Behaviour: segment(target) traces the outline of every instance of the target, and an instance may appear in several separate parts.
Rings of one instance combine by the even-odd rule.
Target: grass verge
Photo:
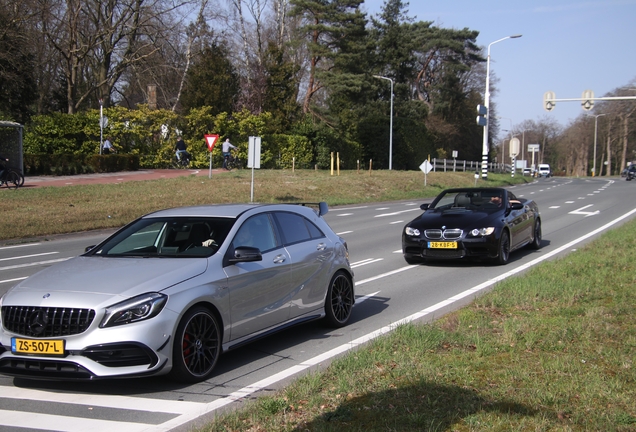
[[[200,431],[500,431],[636,431],[636,376],[634,365],[636,342],[636,316],[633,312],[636,298],[634,264],[636,257],[636,221],[632,221],[566,257],[535,267],[522,276],[506,280],[468,306],[431,323],[404,325],[358,350],[336,360],[324,371],[302,377],[275,395],[262,397],[246,404],[244,409],[221,416]]]
[[[0,189],[0,199],[2,203],[3,228],[0,232],[0,240],[21,239],[99,229],[119,227],[144,214],[160,209],[199,204],[249,202],[251,197],[251,170],[239,170],[215,175],[211,178],[195,176],[149,181],[130,181],[116,184],[80,185],[75,186],[27,188],[14,190]],[[330,205],[334,205],[432,197],[447,187],[471,186],[475,184],[474,173],[429,173],[425,187],[423,172],[403,171],[377,171],[371,172],[341,171],[340,176],[331,176],[328,171],[298,170],[294,172],[282,170],[260,170],[255,173],[254,188],[254,201],[265,203],[326,201]],[[520,176],[513,178],[508,175],[490,173],[488,181],[479,180],[478,185],[505,186],[528,181]]]

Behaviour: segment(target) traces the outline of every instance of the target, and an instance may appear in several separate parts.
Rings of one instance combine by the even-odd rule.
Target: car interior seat
[[[466,208],[470,206],[471,202],[469,197],[468,197],[466,193],[459,193],[455,198],[455,207],[462,207]]]

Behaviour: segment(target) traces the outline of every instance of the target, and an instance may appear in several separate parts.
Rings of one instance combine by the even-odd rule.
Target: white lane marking
[[[381,214],[374,216],[374,218],[399,215],[405,213],[415,211],[422,211],[418,208],[414,209],[410,209],[399,211],[389,213]]]
[[[56,416],[56,415],[41,414],[32,412],[26,413],[18,411],[12,411],[0,410],[0,416],[2,419],[2,425],[18,428],[49,430],[64,432],[72,432],[82,430],[96,432],[106,432],[116,430],[119,432],[141,432],[148,429],[151,425],[138,423],[125,423],[117,421],[107,420],[96,420],[85,418]]]
[[[336,233],[338,235],[342,235],[351,233],[354,231],[342,231],[344,232]]]
[[[40,243],[30,243],[28,244],[15,245],[7,246],[0,247],[0,250],[9,249],[20,248],[25,247],[38,246],[42,244]]]
[[[0,393],[8,395],[10,394],[12,399],[30,400],[36,400],[46,402],[58,402],[70,404],[106,407],[116,409],[133,409],[143,411],[181,414],[195,408],[199,408],[206,403],[155,399],[147,398],[140,398],[131,396],[99,395],[100,394],[91,395],[89,399],[86,394],[61,393],[57,393],[41,390],[25,388],[5,386],[0,386]]]
[[[345,213],[341,214],[338,214],[337,217],[340,217],[353,215],[353,213]]]
[[[356,298],[355,304],[357,305],[367,300],[376,296],[381,291],[376,291],[376,292],[366,295],[357,299]]]
[[[359,207],[341,208],[334,209],[330,209],[330,212],[341,211],[347,211],[351,210],[364,209],[369,207],[367,206],[359,206]]]
[[[410,265],[395,270],[378,275],[370,278],[364,279],[365,280],[355,282],[356,287],[357,286],[380,279],[386,277],[399,273],[403,271],[412,269],[413,268],[420,267],[422,266],[414,265]]]
[[[0,280],[0,284],[5,283],[15,282],[20,281],[28,278],[26,277],[21,277],[19,278],[10,279],[4,280]]]
[[[589,233],[508,272],[496,277],[436,304],[342,345],[243,388],[225,397],[217,399],[209,403],[189,404],[180,416],[156,426],[150,425],[142,425],[146,431],[168,431],[248,396],[299,373],[368,342],[395,329],[399,325],[414,321],[431,314],[466,297],[473,295],[509,277],[526,270],[558,254],[587,239],[604,231],[635,213],[635,209]],[[154,407],[161,402],[156,399],[123,397],[128,408],[134,409],[138,406],[149,405]],[[0,411],[0,424],[8,424],[8,416],[12,415],[23,421],[25,416],[23,412]],[[409,266],[358,282],[356,286],[370,281],[420,266]],[[136,431],[137,424],[118,422],[116,426],[119,432]],[[67,394],[71,396],[84,398],[87,404],[95,405],[92,396]],[[50,393],[50,397],[58,400],[66,394]],[[60,430],[83,430],[87,428],[75,426]],[[67,417],[57,417],[60,423],[65,424],[69,421]],[[182,406],[188,402],[170,402],[171,406]],[[11,426],[33,427],[22,422]],[[12,394],[19,388],[7,387],[11,392],[3,394]],[[107,432],[112,432],[113,422],[108,422],[109,428]],[[95,425],[89,425],[92,430],[98,431]],[[101,396],[106,397],[119,398],[122,396]],[[37,414],[29,413],[29,417]],[[50,426],[54,423],[46,423]],[[54,424],[59,427],[58,423]]]
[[[394,224],[403,223],[403,220],[397,220],[399,221],[390,222],[390,224]]]
[[[548,208],[553,209],[557,209],[561,207],[559,206],[551,206]]]
[[[0,267],[0,271],[7,270],[30,267],[34,266],[51,264],[59,262],[65,261],[72,258],[62,258],[60,259],[43,261],[17,265],[10,266]]]
[[[388,210],[391,208],[387,207],[380,207],[382,208],[378,208],[374,209],[379,211],[382,210]]]
[[[19,259],[30,258],[41,256],[57,254],[60,252],[46,252],[48,253],[43,253],[28,255],[24,255],[6,258],[0,258],[0,261],[6,261]]]
[[[570,214],[581,215],[585,215],[585,217],[586,217],[599,214],[601,212],[598,210],[594,212],[585,212],[581,210],[583,210],[592,206],[594,206],[591,204],[570,212],[568,213]]]
[[[370,258],[371,259],[364,260],[356,263],[352,263],[351,266],[352,268],[356,268],[365,265],[370,264],[381,261],[384,259],[382,258],[378,259],[374,259]]]

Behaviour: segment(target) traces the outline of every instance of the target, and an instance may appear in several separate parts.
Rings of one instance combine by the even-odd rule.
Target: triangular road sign
[[[217,134],[213,134],[211,135],[204,135],[209,151],[212,151],[216,142],[218,141],[219,137],[219,135]]]

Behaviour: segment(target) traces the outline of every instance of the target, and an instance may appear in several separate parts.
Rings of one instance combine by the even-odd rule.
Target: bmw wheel
[[[355,301],[353,285],[351,279],[345,272],[339,271],[333,277],[330,283],[325,304],[326,319],[329,325],[333,327],[341,327],[347,324],[350,318]]]
[[[193,383],[205,380],[210,377],[219,357],[221,349],[221,331],[216,318],[210,310],[200,306],[192,309],[186,313],[179,324],[173,346],[173,366],[170,377],[181,382]]]
[[[535,220],[534,231],[534,236],[533,240],[529,245],[531,249],[538,249],[541,247],[542,235],[541,227],[541,223],[540,219]]]
[[[501,235],[498,251],[497,264],[504,265],[508,263],[510,254],[510,237],[508,231],[504,230]]]

